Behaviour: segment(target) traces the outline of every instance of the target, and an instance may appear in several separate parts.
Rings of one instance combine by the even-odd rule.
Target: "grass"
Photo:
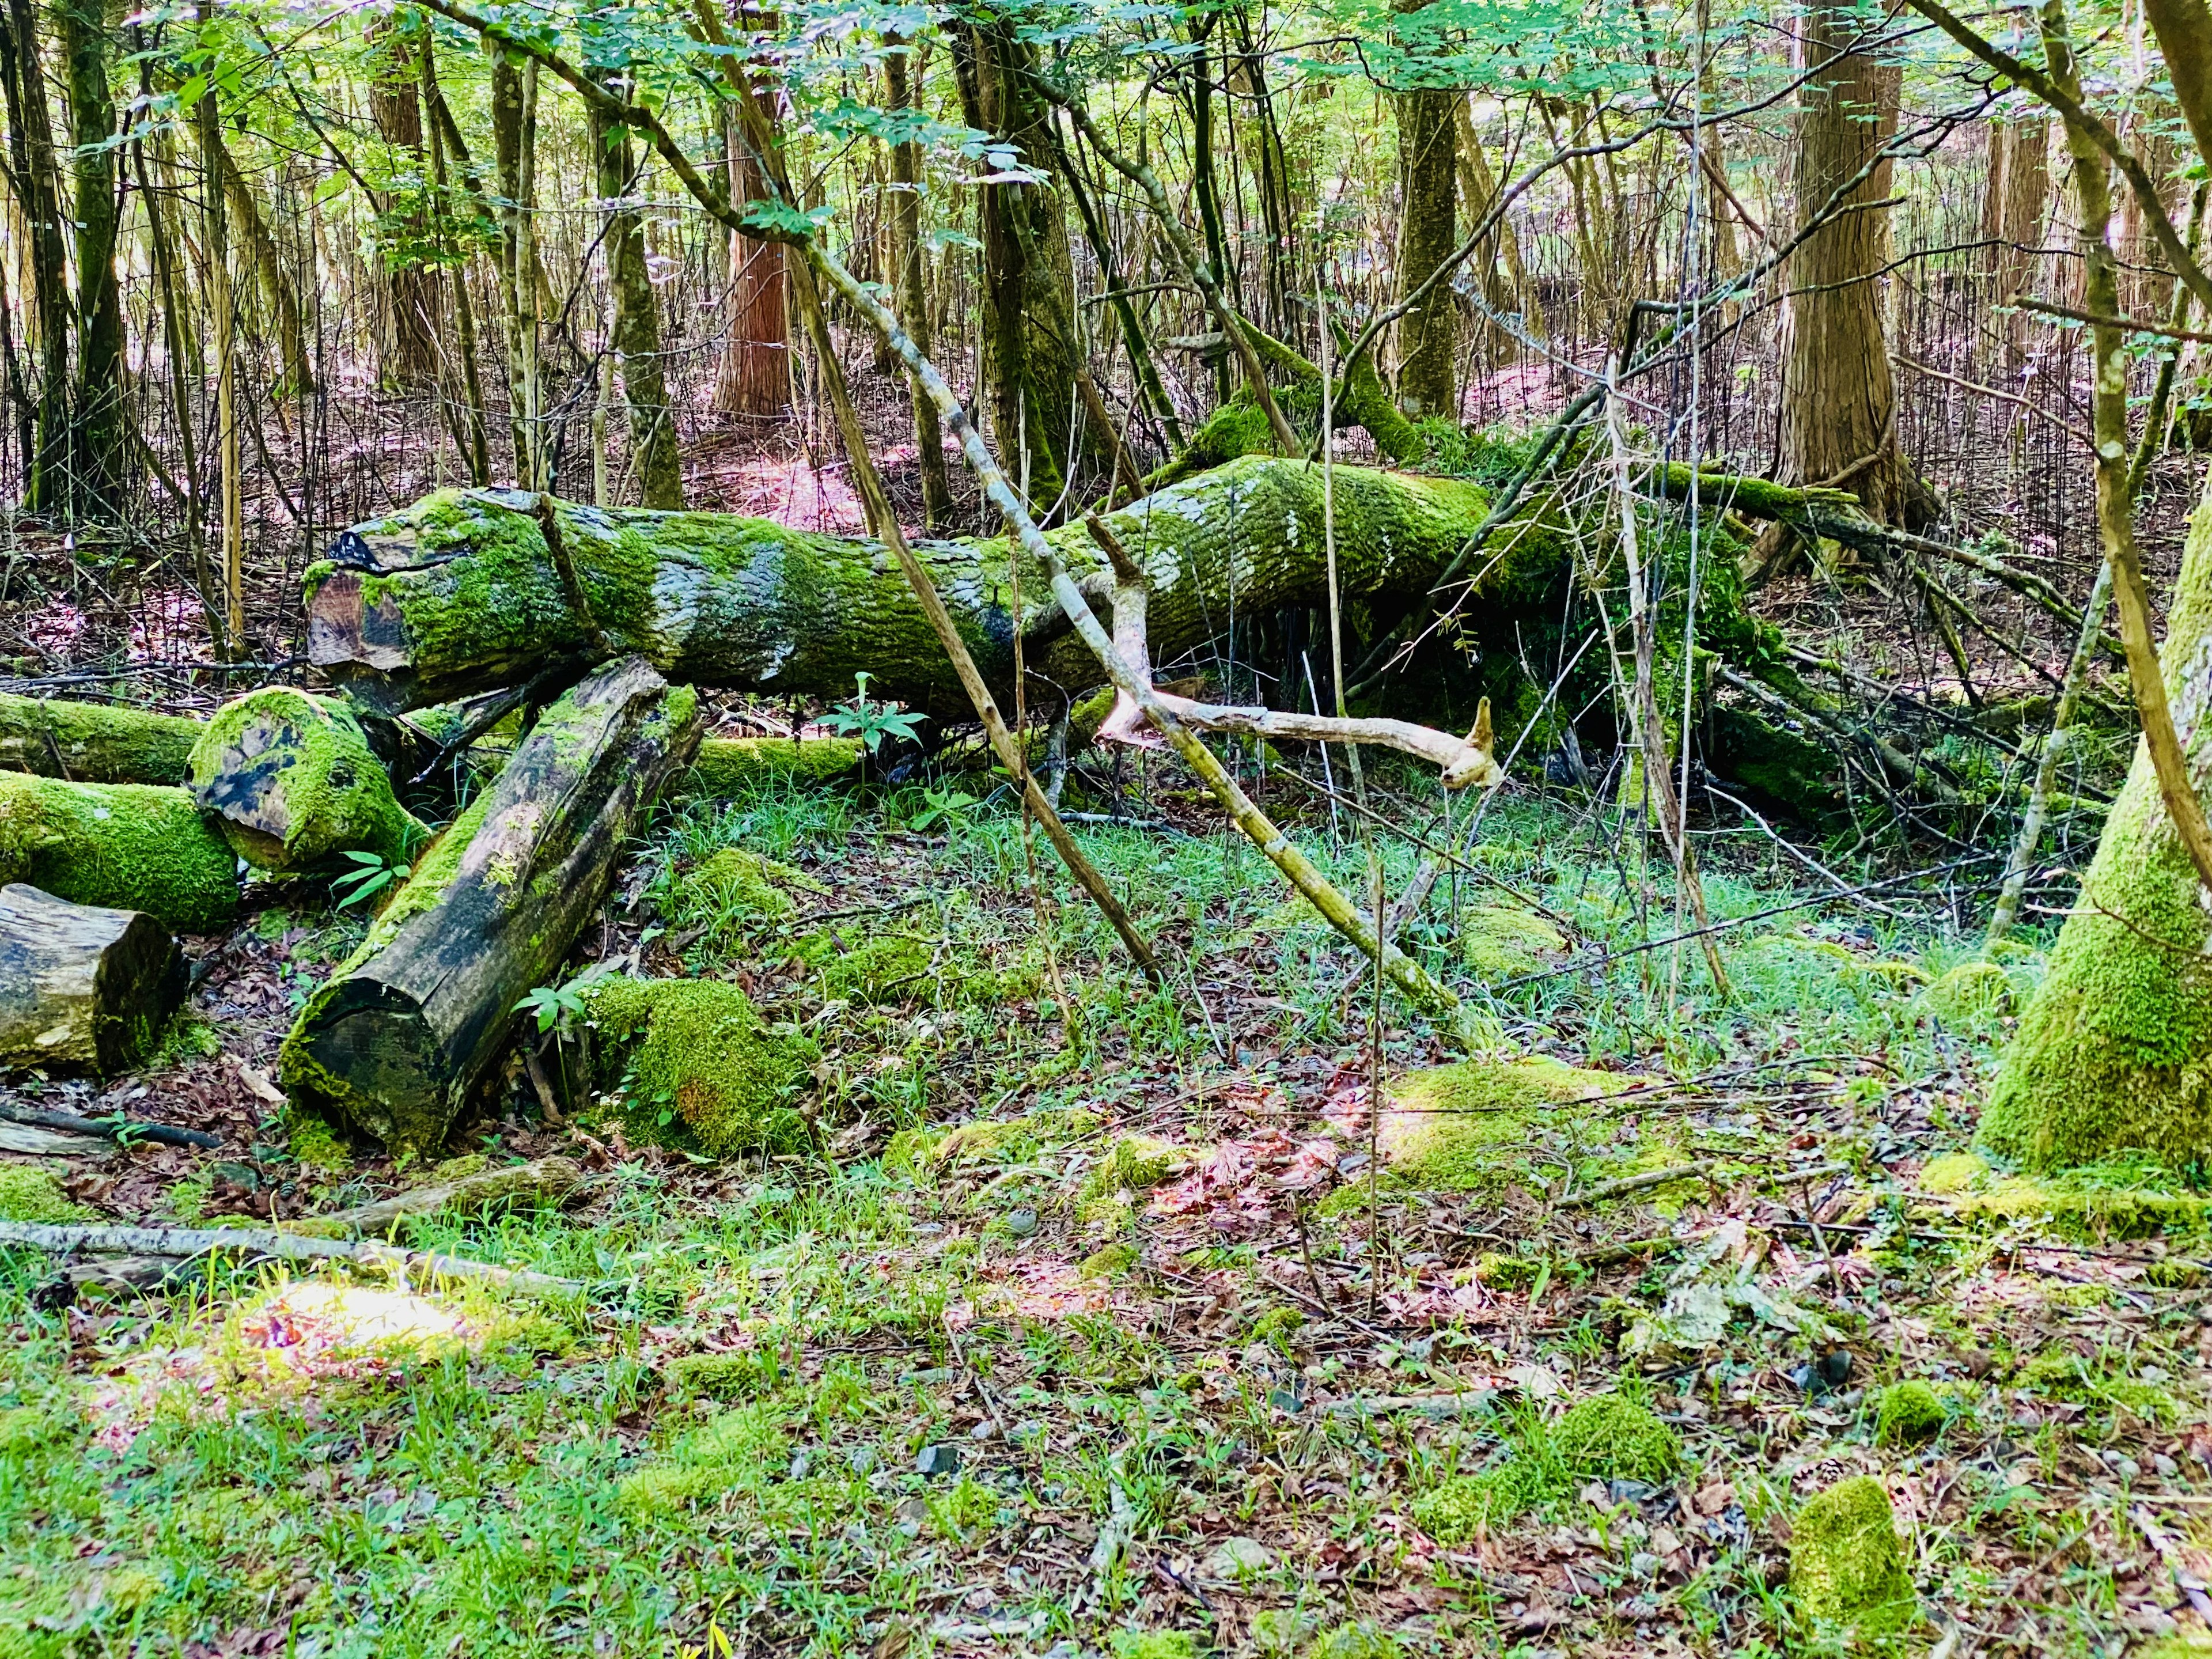
[[[690,972],[760,975],[762,999],[821,1040],[823,1115],[838,1158],[708,1164],[652,1148],[623,1150],[587,1211],[413,1221],[409,1243],[583,1280],[586,1299],[552,1311],[477,1293],[391,1289],[383,1335],[346,1335],[314,1311],[325,1282],[218,1271],[189,1297],[52,1313],[38,1305],[43,1261],[0,1258],[0,1656],[252,1651],[379,1656],[751,1651],[830,1656],[1080,1644],[1150,1631],[1243,1648],[1254,1605],[1327,1626],[1382,1618],[1406,1651],[1508,1652],[1531,1597],[1425,1540],[1408,1518],[1417,1497],[1459,1475],[1520,1468],[1498,1573],[1548,1583],[1528,1540],[1572,1536],[1588,1643],[1633,1644],[1655,1620],[1704,1651],[1770,1652],[1809,1639],[1766,1571],[1770,1527],[1833,1459],[1875,1457],[1872,1401],[1825,1407],[1781,1382],[1804,1342],[1740,1318],[1713,1360],[1634,1386],[1688,1441],[1689,1483],[1730,1483],[1722,1531],[1668,1565],[1679,1516],[1585,1501],[1583,1480],[1548,1452],[1561,1409],[1620,1382],[1613,1342],[1672,1283],[1668,1261],[1577,1267],[1587,1242],[1525,1194],[1503,1202],[1534,1271],[1486,1289],[1471,1268],[1506,1215],[1441,1195],[1394,1194],[1326,1213],[1285,1195],[1290,1150],[1328,1126],[1363,1075],[1361,968],[1246,845],[1206,836],[1085,826],[1084,843],[1174,969],[1164,988],[1132,975],[1103,921],[1048,864],[1051,957],[1067,993],[980,1003],[935,994],[824,1009],[811,968],[777,972],[816,925],[799,916],[704,908],[687,872],[732,845],[799,866],[830,890],[799,908],[854,910],[975,963],[1039,950],[1019,826],[994,801],[918,838],[896,828],[912,804],[783,786],[670,815],[643,849],[647,914]],[[1940,1013],[1926,990],[1976,950],[1925,897],[1887,895],[1902,916],[1813,905],[1723,933],[1731,994],[1717,996],[1695,947],[1619,955],[1675,925],[1666,872],[1633,868],[1601,823],[1553,799],[1493,802],[1466,858],[1407,940],[1523,1046],[1644,1076],[1705,1079],[1687,1106],[1619,1110],[1599,1145],[1534,1134],[1528,1162],[1571,1184],[1615,1166],[1638,1133],[1771,1154],[1807,1121],[1879,1188],[1885,1156],[1962,1145],[1976,1079],[2006,1030],[2005,996]],[[2087,1437],[2151,1464],[2191,1428],[2185,1388],[2142,1391],[2146,1354],[2184,1374],[2194,1315],[2169,1291],[2131,1346],[2022,1376],[2051,1406],[2031,1445],[1992,1386],[1960,1395],[1942,1449],[2012,1448],[1947,1485],[1947,1524],[1917,1534],[1916,1573],[1931,1605],[1984,1609],[2062,1538],[2055,1510],[2002,1483],[2032,1454],[2045,1482],[2075,1479]],[[2045,1295],[2028,1312],[1985,1252],[1914,1243],[1893,1193],[1867,1261],[1957,1346],[2092,1328],[2129,1304]],[[1478,985],[1458,963],[1454,908],[1514,902],[1504,881],[1567,921],[1576,969],[1520,987]],[[975,1156],[886,1171],[877,1157],[891,1129],[1080,1108],[1091,1116]],[[1091,1171],[1117,1134],[1145,1131],[1193,1148],[1190,1169],[1127,1211],[1084,1206]],[[1705,886],[1715,922],[1812,896],[1757,846],[1712,843]],[[1279,1561],[1237,1594],[1179,1589],[1223,1536],[1261,1536]],[[2052,1651],[2096,1650],[2126,1589],[2075,1577]],[[1492,1404],[1459,1419],[1321,1409],[1316,1400],[1482,1389]],[[1300,841],[1348,891],[1364,884],[1367,848],[1308,810]],[[1901,1365],[1863,1287],[1828,1309],[1864,1365]],[[1433,1033],[1387,1003],[1392,1069],[1433,1059]],[[1126,1277],[1080,1283],[1073,1264],[1116,1240],[1137,1256]],[[1595,1212],[1600,1238],[1665,1228],[1645,1206]],[[2031,945],[2003,963],[2010,997],[2032,989],[2041,958]],[[1276,1175],[1219,1174],[1214,1146],[1241,1146]],[[1391,891],[1412,873],[1413,848],[1379,842]],[[488,1130],[494,1151],[535,1145],[523,1123]],[[957,1469],[921,1473],[931,1448],[953,1448]],[[1203,826],[1160,778],[1167,816]]]

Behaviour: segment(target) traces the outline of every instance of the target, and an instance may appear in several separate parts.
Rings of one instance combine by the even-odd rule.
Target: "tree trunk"
[[[224,611],[223,643],[233,656],[243,656],[247,645],[244,600],[244,523],[241,436],[237,410],[235,309],[228,254],[228,215],[222,190],[217,183],[226,165],[217,95],[211,83],[194,110],[202,162],[205,268],[214,325],[217,380],[216,419],[220,483],[220,520],[223,562]],[[203,27],[206,24],[207,0],[201,0],[198,10]]]
[[[1422,87],[1396,94],[1401,221],[1396,254],[1397,299],[1401,303],[1451,257],[1457,245],[1455,215],[1458,129],[1454,107],[1464,103],[1464,94],[1447,88]],[[1458,406],[1456,298],[1449,281],[1440,283],[1398,323],[1397,393],[1401,409],[1410,416],[1455,418]],[[1401,21],[1406,21],[1417,7],[1401,6]]]
[[[396,800],[390,777],[371,748],[368,735],[349,705],[288,687],[272,685],[225,703],[205,726],[192,753],[186,787],[240,857],[260,870],[279,872],[301,872],[344,852],[374,853],[394,863],[405,860],[428,833]]]
[[[892,193],[890,220],[893,277],[900,319],[925,356],[934,350],[926,292],[921,227],[924,173],[922,149],[918,143],[893,143],[890,156]],[[948,520],[953,507],[937,408],[917,386],[910,386],[919,468],[923,487],[925,529],[936,530]],[[910,44],[899,39],[889,42],[884,64],[887,107],[896,111],[913,108],[920,89],[919,59],[909,75]]]
[[[721,412],[781,417],[791,406],[792,388],[785,249],[779,244],[729,234],[729,252],[732,267],[729,296],[730,335],[718,368],[713,407]],[[758,161],[746,149],[732,114],[729,119],[728,170],[732,201],[742,204],[763,198]]]
[[[467,260],[455,255],[447,228],[452,215],[452,198],[448,182],[445,128],[451,114],[446,110],[436,77],[434,51],[430,39],[426,34],[421,54],[422,104],[430,118],[428,141],[438,245],[451,265],[457,356],[461,385],[461,419],[454,423],[457,446],[461,451],[472,484],[481,487],[491,484],[487,415],[479,374],[474,313],[468,290]]]
[[[1795,185],[1800,228],[1832,214],[1798,249],[1787,266],[1792,295],[1787,304],[1782,408],[1782,474],[1787,482],[1845,488],[1858,496],[1869,516],[1887,524],[1918,526],[1928,515],[1925,488],[1912,477],[1899,447],[1894,386],[1883,332],[1879,286],[1873,278],[1886,242],[1876,204],[1891,194],[1892,164],[1884,159],[1861,182],[1850,184],[1895,131],[1899,71],[1865,54],[1847,51],[1866,31],[1864,17],[1850,9],[1819,5],[1803,13],[1800,46],[1801,64],[1809,74],[1799,103]]]
[[[276,397],[305,397],[314,390],[297,289],[252,190],[227,148],[221,153],[225,199],[241,240],[252,262],[276,331],[283,368],[283,379],[273,391]]]
[[[75,250],[77,280],[78,358],[71,441],[72,495],[75,510],[99,518],[112,518],[119,509],[126,426],[122,384],[124,331],[115,262],[119,222],[117,183],[116,113],[107,75],[108,33],[101,0],[63,0],[55,9],[67,70],[73,153]]]
[[[2043,118],[1991,121],[1987,143],[1987,171],[1982,210],[1981,237],[1990,244],[1984,262],[1990,279],[1990,304],[2007,307],[2033,283],[2050,195],[2049,122]],[[2016,311],[1996,324],[2004,331],[2004,358],[2007,368],[2017,367],[2024,347],[2026,315]]]
[[[12,179],[28,234],[31,312],[38,371],[36,429],[23,501],[32,512],[49,512],[68,502],[70,392],[68,370],[71,309],[67,287],[59,170],[42,66],[35,11],[30,0],[7,0],[6,28],[0,28],[0,72],[5,84]]]
[[[495,49],[492,67],[492,112],[501,233],[500,283],[507,333],[511,435],[516,481],[524,489],[537,489],[545,480],[540,411],[535,240],[530,214],[534,195],[535,112],[537,67],[533,60],[526,68]]]
[[[429,227],[420,202],[421,183],[426,174],[419,80],[410,27],[422,27],[394,18],[374,27],[373,39],[384,61],[369,84],[370,112],[378,132],[390,153],[386,171],[412,181],[402,193],[391,191],[379,205],[398,239],[381,248],[389,311],[380,335],[380,380],[388,388],[410,391],[434,382],[440,357],[436,273],[422,258]]]
[[[31,1066],[110,1075],[130,1069],[154,1048],[186,988],[185,964],[176,940],[154,918],[142,912],[70,904],[36,887],[18,883],[0,887],[0,1068]]]
[[[608,888],[615,866],[663,784],[688,763],[700,739],[696,696],[686,688],[672,689],[641,659],[632,656],[603,667],[548,708],[501,775],[442,836],[380,916],[363,945],[309,1000],[283,1048],[279,1075],[296,1103],[333,1114],[395,1149],[429,1152],[441,1145],[456,1114],[507,1044],[519,1000],[553,978]]]
[[[34,775],[0,772],[0,882],[25,881],[70,902],[145,911],[173,931],[200,934],[227,926],[234,913],[238,895],[235,857],[183,789],[139,786],[79,784]]]
[[[179,784],[185,775],[192,747],[204,726],[201,721],[125,706],[50,701],[0,693],[0,769],[93,783]]]
[[[1474,258],[1485,297],[1493,310],[1507,314],[1519,313],[1522,333],[1539,342],[1545,337],[1545,322],[1540,300],[1522,264],[1517,235],[1510,222],[1505,220]],[[1480,223],[1498,196],[1500,186],[1481,147],[1467,96],[1455,99],[1454,118],[1457,132],[1457,158],[1465,214],[1465,234]],[[1510,342],[1507,350],[1518,349],[1518,342]]]
[[[512,493],[447,491],[345,534],[307,577],[310,659],[370,704],[398,710],[522,680],[562,655],[583,660],[638,650],[675,679],[830,697],[848,694],[856,669],[876,676],[872,690],[947,719],[966,719],[969,705],[901,572],[869,544],[799,532],[766,521],[701,513],[673,520],[551,502],[544,519],[535,499]],[[1323,600],[1322,475],[1299,461],[1248,456],[1109,514],[1104,521],[1150,572],[1152,650],[1164,662],[1214,637],[1233,592],[1240,615]],[[1393,610],[1419,595],[1485,516],[1489,493],[1472,483],[1338,466],[1334,484],[1338,564],[1346,599]],[[916,547],[994,695],[1010,695],[1013,658],[1004,542],[958,541]],[[1101,671],[1073,638],[1036,572],[1024,573],[1027,665],[1076,690],[1101,684]],[[1560,538],[1532,524],[1505,558],[1489,562],[1471,604],[1543,604],[1565,564]],[[1095,569],[1099,559],[1083,526],[1050,533],[1070,565]]]
[[[635,204],[639,177],[628,125],[614,123],[594,106],[592,119],[598,191],[606,225],[604,243],[612,296],[610,346],[622,378],[630,421],[633,465],[639,478],[644,506],[659,509],[680,509],[684,502],[678,438],[663,374],[657,301],[650,276],[641,222]]]

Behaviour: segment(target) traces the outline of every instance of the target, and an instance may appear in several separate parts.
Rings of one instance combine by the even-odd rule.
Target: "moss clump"
[[[1141,1257],[1135,1245],[1118,1241],[1108,1244],[1086,1257],[1079,1266],[1079,1273],[1083,1279],[1098,1280],[1116,1280],[1125,1277],[1135,1268]]]
[[[1485,981],[1504,981],[1537,971],[1547,960],[1566,952],[1569,941],[1551,922],[1531,912],[1504,907],[1480,907],[1465,913],[1462,923],[1459,946],[1463,962]]]
[[[1492,1471],[1450,1478],[1413,1500],[1412,1517],[1418,1527],[1437,1542],[1449,1547],[1472,1540],[1492,1524],[1506,1522],[1547,1495],[1538,1466],[1518,1456]]]
[[[1120,1631],[1112,1633],[1109,1643],[1115,1659],[1197,1659],[1198,1650],[1197,1638],[1189,1632],[1161,1631],[1140,1632]]]
[[[56,764],[57,753],[66,776],[77,781],[175,786],[184,779],[192,748],[203,729],[201,721],[127,706],[44,700],[0,692],[0,769],[55,776],[64,775]]]
[[[288,1109],[285,1125],[288,1147],[295,1161],[305,1167],[333,1175],[349,1169],[354,1162],[350,1151],[323,1117],[303,1110]]]
[[[1288,1352],[1291,1338],[1304,1326],[1305,1316],[1302,1310],[1285,1304],[1279,1304],[1266,1310],[1253,1321],[1249,1334],[1251,1340],[1273,1346],[1279,1352]]]
[[[738,987],[714,981],[614,978],[601,981],[587,993],[588,1012],[605,1039],[630,1056],[627,1087],[633,1117],[645,1128],[658,1127],[663,1109],[680,1119],[706,1151],[720,1157],[761,1147],[786,1152],[803,1151],[811,1140],[805,1122],[787,1102],[819,1054],[811,1042],[769,1031],[750,998]]]
[[[1673,1431],[1645,1407],[1615,1393],[1592,1397],[1572,1407],[1548,1432],[1551,1448],[1568,1470],[1577,1476],[1656,1484],[1670,1478],[1683,1467],[1680,1445]]]
[[[52,1174],[38,1165],[9,1163],[0,1165],[0,1221],[39,1224],[57,1224],[84,1220],[90,1212],[72,1201]]]
[[[1745,708],[1720,705],[1711,709],[1711,761],[1717,771],[1743,785],[1763,804],[1781,808],[1796,817],[1817,823],[1826,821],[1845,805],[1835,754],[1796,732],[1769,721]]]
[[[1087,1198],[1098,1198],[1125,1191],[1143,1191],[1157,1186],[1188,1165],[1191,1156],[1188,1150],[1152,1137],[1134,1135],[1116,1138],[1089,1174],[1082,1194]]]
[[[398,802],[357,718],[346,703],[284,686],[270,686],[234,699],[216,712],[192,752],[187,787],[204,809],[213,814],[236,854],[258,868],[281,872],[307,869],[344,851],[371,852],[394,861],[404,860],[429,834]]]
[[[1929,1160],[1922,1169],[1916,1183],[1923,1192],[1946,1196],[1968,1191],[1979,1185],[1990,1173],[1988,1163],[1974,1154],[1962,1152],[1941,1155]]]
[[[1533,1285],[1542,1264],[1534,1258],[1492,1252],[1480,1256],[1474,1269],[1475,1277],[1484,1286],[1495,1290],[1511,1291],[1527,1289]]]
[[[1803,1504],[1792,1522],[1790,1583],[1797,1605],[1814,1620],[1871,1637],[1897,1632],[1911,1621],[1915,1611],[1915,1589],[1906,1571],[1890,1501],[1881,1482],[1863,1475],[1839,1482]]]
[[[679,1401],[702,1398],[730,1405],[756,1397],[775,1384],[775,1369],[773,1356],[749,1352],[684,1354],[669,1364],[665,1374],[669,1396]]]
[[[1405,1650],[1399,1642],[1367,1620],[1345,1622],[1317,1635],[1305,1650],[1302,1659],[1400,1659]]]
[[[1875,1443],[1885,1447],[1917,1446],[1935,1438],[1942,1430],[1947,1416],[1941,1397],[1923,1381],[1911,1380],[1895,1383],[1882,1390],[1877,1408]]]
[[[1959,963],[1933,981],[1922,993],[1922,1001],[1940,1018],[1950,1024],[1963,1024],[2007,1013],[2012,1009],[2014,996],[2012,982],[2004,968],[1994,962],[1978,959]]]
[[[809,738],[708,738],[702,741],[694,765],[674,783],[669,793],[671,799],[729,799],[778,781],[817,785],[835,781],[854,770],[862,749],[858,738],[832,737]]]
[[[1515,1060],[1477,1060],[1412,1073],[1394,1085],[1377,1136],[1390,1169],[1410,1186],[1422,1189],[1480,1191],[1503,1183],[1513,1172],[1501,1164],[1501,1150],[1524,1139],[1534,1121],[1552,1116],[1559,1105],[1615,1094],[1625,1085],[1620,1077],[1574,1068],[1543,1057]]]
[[[235,856],[183,789],[146,786],[80,784],[12,773],[0,773],[0,884],[21,880],[74,903],[144,911],[173,931],[198,934],[227,927],[234,915],[239,895]]]
[[[793,915],[798,908],[789,889],[820,894],[827,890],[801,871],[742,848],[732,847],[717,851],[697,867],[690,879],[696,896],[714,909],[732,911],[740,915],[780,920]]]
[[[632,1514],[644,1516],[672,1512],[734,1488],[758,1494],[781,1473],[788,1451],[788,1438],[775,1411],[764,1402],[727,1413],[673,1443],[664,1459],[622,1480],[617,1489],[617,1506]]]

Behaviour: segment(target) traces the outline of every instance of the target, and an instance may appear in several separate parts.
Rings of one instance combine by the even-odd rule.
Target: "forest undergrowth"
[[[1154,762],[1142,823],[1074,826],[1172,969],[1158,988],[1129,970],[1094,910],[1032,900],[1019,821],[970,776],[884,788],[789,782],[665,812],[584,955],[737,982],[811,1060],[805,1127],[726,1162],[689,1146],[675,1100],[612,1096],[555,1124],[520,1076],[430,1171],[354,1160],[278,1108],[269,1075],[292,1012],[366,924],[305,884],[270,884],[234,933],[204,942],[189,1009],[155,1066],[118,1085],[29,1082],[17,1103],[219,1129],[220,1152],[139,1145],[52,1182],[12,1165],[0,1206],[13,1218],[283,1222],[489,1163],[566,1153],[591,1172],[568,1206],[408,1220],[401,1241],[577,1280],[574,1297],[216,1267],[165,1301],[60,1294],[47,1258],[9,1251],[0,1281],[0,1530],[15,1584],[0,1651],[27,1654],[983,1653],[1060,1655],[1777,1652],[1840,1648],[2108,1654],[2172,1631],[2171,1583],[2201,1603],[2212,1500],[2212,1240],[2191,1172],[2112,1168],[2049,1182],[1993,1170],[1967,1150],[1992,1056],[2044,960],[2035,943],[1982,956],[1973,866],[1844,898],[1754,828],[1699,836],[1727,995],[1693,945],[1634,949],[1677,931],[1671,879],[1586,798],[1513,790],[1447,823],[1431,786],[1370,776],[1465,857],[1404,939],[1488,1012],[1493,1052],[1460,1060],[1386,999],[1379,1056],[1364,967]],[[1358,815],[1278,775],[1261,793],[1349,892],[1371,878]],[[1883,1477],[1899,1530],[1817,1528],[1808,1498],[1864,1472]],[[1386,892],[1402,890],[1417,852],[1378,833]]]

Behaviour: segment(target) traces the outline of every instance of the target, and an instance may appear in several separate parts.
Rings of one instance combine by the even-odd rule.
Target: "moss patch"
[[[56,753],[69,778],[82,782],[176,785],[185,778],[191,750],[203,729],[201,721],[121,705],[44,700],[0,692],[0,769],[59,777]]]
[[[1908,1447],[1924,1443],[1939,1435],[1948,1417],[1942,1401],[1931,1386],[1923,1381],[1912,1380],[1894,1383],[1881,1392],[1877,1409],[1875,1437],[1878,1444],[1888,1447]]]
[[[235,856],[183,789],[148,786],[79,784],[14,773],[0,773],[0,884],[22,880],[73,903],[145,911],[173,931],[202,934],[229,925],[239,898]]]
[[[1506,907],[1478,907],[1462,915],[1459,946],[1462,959],[1477,975],[1488,981],[1502,981],[1532,973],[1568,951],[1568,940],[1551,922],[1531,912]]]
[[[939,1007],[1023,999],[1036,994],[1042,981],[1042,972],[1025,962],[1009,969],[975,966],[975,947],[949,939],[933,940],[910,935],[886,935],[851,942],[839,933],[825,931],[802,939],[796,951],[801,960],[817,969],[823,997],[866,1005],[896,1005],[919,1002]]]
[[[0,1163],[0,1221],[39,1224],[57,1224],[84,1220],[90,1212],[71,1201],[56,1177],[46,1169],[30,1164]]]
[[[1881,1482],[1863,1475],[1839,1482],[1803,1504],[1792,1522],[1790,1584],[1798,1606],[1816,1620],[1870,1636],[1894,1632],[1911,1621],[1916,1610],[1914,1588],[1905,1565],[1890,1501]]]
[[[859,738],[833,737],[808,738],[708,738],[702,741],[695,764],[670,787],[669,799],[728,799],[780,781],[818,786],[841,778],[854,769],[862,750]]]
[[[1631,1480],[1655,1485],[1673,1476],[1682,1466],[1681,1446],[1672,1431],[1643,1405],[1614,1393],[1587,1399],[1571,1408],[1549,1431],[1550,1447],[1571,1474],[1583,1477]]]
[[[286,1117],[287,1146],[296,1161],[307,1168],[333,1174],[350,1169],[353,1160],[351,1152],[323,1117],[304,1110],[289,1109]]]
[[[1946,1196],[1969,1191],[1981,1184],[1990,1173],[1990,1164],[1975,1154],[1962,1152],[1941,1155],[1929,1161],[1921,1170],[1916,1183],[1921,1191]]]
[[[2010,976],[2000,964],[1984,959],[1960,963],[1933,981],[1922,993],[1922,1000],[1939,1018],[1954,1025],[2006,1014],[2013,1008],[2014,991]]]
[[[1189,1632],[1161,1631],[1140,1632],[1121,1631],[1111,1633],[1109,1648],[1115,1659],[1197,1659],[1199,1650],[1196,1637]]]
[[[801,871],[740,847],[723,848],[702,862],[690,878],[694,897],[716,910],[732,911],[741,916],[757,916],[775,920],[788,918],[798,909],[791,893],[794,890],[818,894],[828,890]]]
[[[764,1402],[726,1413],[674,1442],[663,1458],[620,1481],[617,1492],[617,1506],[632,1514],[645,1516],[678,1511],[734,1488],[758,1494],[781,1473],[788,1450],[788,1438],[775,1411]]]
[[[643,1129],[659,1128],[664,1112],[681,1120],[705,1150],[720,1157],[763,1146],[784,1152],[803,1151],[811,1141],[805,1122],[788,1103],[819,1054],[811,1042],[770,1031],[750,998],[736,986],[714,981],[614,978],[594,985],[586,996],[590,1014],[605,1041],[629,1055],[627,1090],[631,1118]]]
[[[429,832],[402,807],[356,717],[345,702],[283,686],[270,686],[232,700],[216,713],[192,751],[187,787],[204,809],[213,814],[236,853],[256,867],[278,872],[307,869],[343,851],[371,852],[395,861],[405,860]]]
[[[1138,1265],[1141,1256],[1136,1247],[1126,1242],[1116,1242],[1105,1245],[1085,1258],[1079,1266],[1079,1274],[1085,1279],[1105,1281],[1117,1280],[1128,1275]]]
[[[1617,1076],[1574,1068],[1542,1057],[1512,1060],[1475,1060],[1409,1073],[1395,1085],[1376,1133],[1389,1169],[1412,1187],[1433,1190],[1484,1190],[1501,1184],[1514,1173],[1502,1162],[1501,1149],[1526,1137],[1534,1121],[1564,1103],[1618,1093],[1627,1080]]]

